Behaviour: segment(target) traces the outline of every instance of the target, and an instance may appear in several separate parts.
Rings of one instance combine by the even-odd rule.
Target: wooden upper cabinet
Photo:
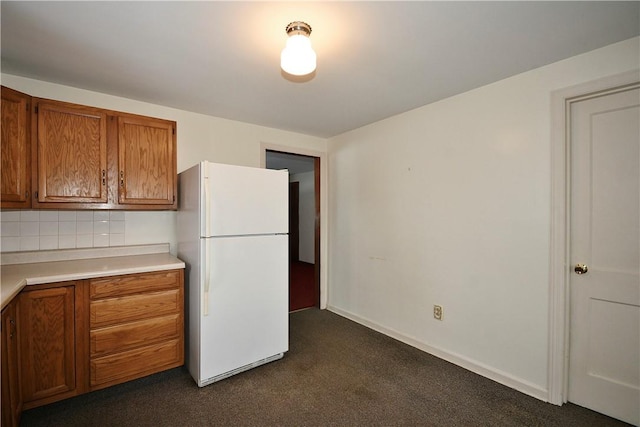
[[[177,210],[176,122],[104,109],[33,97],[2,86],[2,118],[1,125],[2,143],[0,208],[73,209]]]
[[[99,109],[55,101],[36,100],[37,132],[37,156],[38,160],[37,173],[38,191],[36,207],[38,203],[107,203],[107,113]]]
[[[139,116],[121,115],[118,118],[118,203],[126,205],[142,205],[141,208],[150,205],[159,205],[171,209],[177,207],[176,195],[177,187],[175,122]]]
[[[31,100],[30,96],[5,87],[1,87],[1,181],[0,208],[31,208],[30,190],[31,184],[31,166],[30,121],[31,115],[30,108]]]

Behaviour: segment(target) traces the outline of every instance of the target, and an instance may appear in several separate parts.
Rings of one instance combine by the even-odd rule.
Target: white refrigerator
[[[185,363],[196,383],[201,387],[255,367],[281,358],[288,349],[288,172],[212,163],[204,161],[179,174],[179,206],[177,216],[178,256],[186,263],[186,352]]]

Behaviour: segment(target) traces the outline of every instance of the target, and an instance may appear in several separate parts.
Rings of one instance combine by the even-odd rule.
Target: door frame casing
[[[552,92],[551,98],[551,210],[549,305],[548,370],[548,402],[559,405],[568,401],[569,358],[570,296],[569,292],[570,272],[570,171],[570,143],[569,114],[572,103],[608,93],[620,91],[640,82],[640,68],[632,71],[603,78]]]
[[[319,222],[320,235],[316,247],[317,252],[316,257],[319,261],[320,266],[319,277],[320,283],[319,290],[320,294],[318,300],[321,309],[326,309],[328,298],[328,267],[327,262],[328,258],[327,254],[328,248],[328,185],[327,178],[328,174],[327,159],[327,153],[305,148],[292,146],[275,144],[266,142],[260,142],[260,167],[266,168],[266,155],[267,151],[276,151],[286,153],[318,158],[320,162],[320,192],[316,196],[316,200],[319,198],[320,205]]]

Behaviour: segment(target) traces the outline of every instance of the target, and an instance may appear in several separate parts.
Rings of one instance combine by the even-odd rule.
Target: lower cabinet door
[[[20,416],[22,405],[20,385],[18,377],[17,330],[17,323],[15,313],[15,303],[11,301],[2,312],[1,337],[0,346],[2,363],[1,378],[2,387],[1,392],[1,399],[2,405],[1,412],[2,426],[7,427],[15,427],[19,425]]]
[[[62,286],[53,288],[21,292],[18,305],[20,332],[21,381],[24,403],[47,398],[76,390],[76,386],[74,302],[74,286]]]

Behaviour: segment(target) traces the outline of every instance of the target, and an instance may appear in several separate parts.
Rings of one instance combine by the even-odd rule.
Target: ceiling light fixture
[[[316,68],[316,54],[312,48],[309,36],[311,32],[311,26],[305,22],[299,21],[294,21],[287,25],[286,32],[289,36],[286,45],[281,54],[281,69],[292,75],[302,76],[312,73]]]

